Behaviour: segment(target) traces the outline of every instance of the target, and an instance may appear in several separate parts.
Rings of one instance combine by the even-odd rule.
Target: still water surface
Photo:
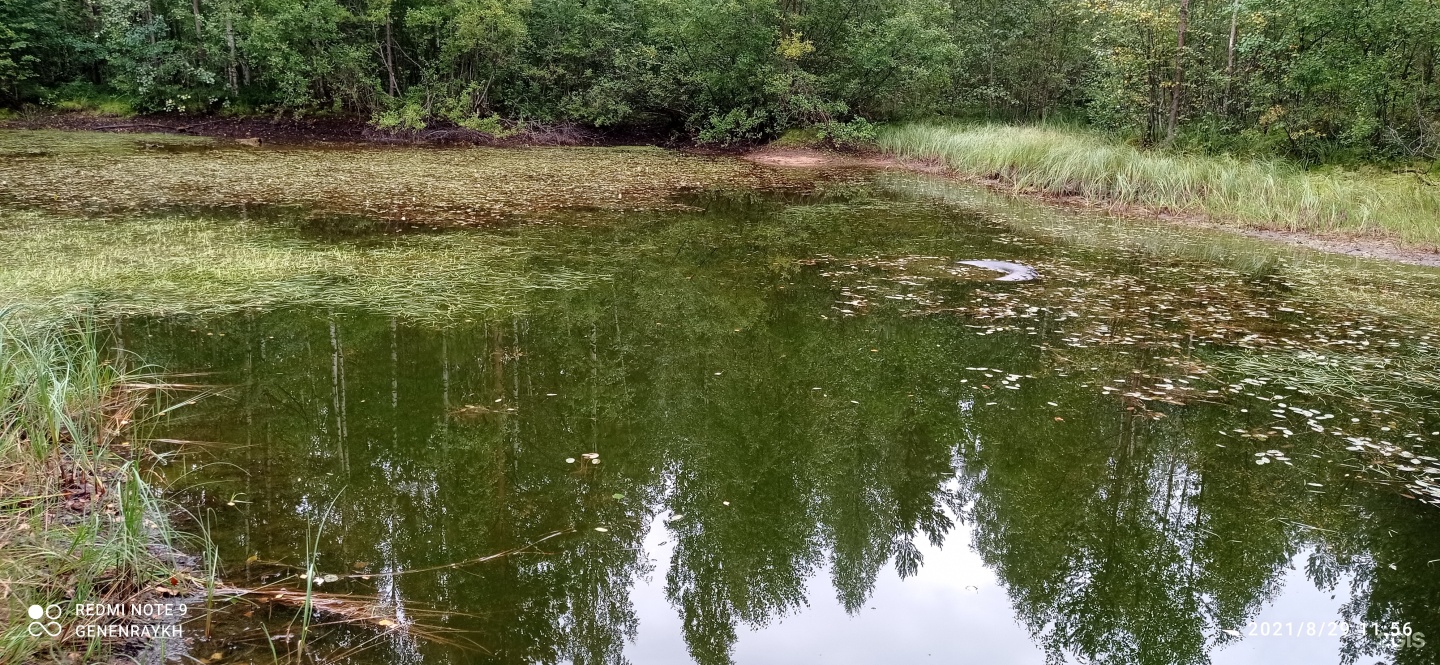
[[[539,284],[474,307],[445,280],[414,285],[420,316],[381,296],[184,310],[117,307],[116,343],[142,360],[176,373],[203,372],[221,390],[156,425],[156,436],[176,440],[165,468],[180,502],[209,523],[229,585],[293,589],[315,530],[323,592],[357,595],[394,625],[337,625],[323,614],[311,650],[331,663],[558,663],[1435,663],[1440,648],[1440,510],[1433,506],[1435,415],[1435,273],[1330,259],[1195,231],[1118,222],[1006,200],[930,177],[868,171],[773,171],[720,159],[591,152],[570,159],[660,160],[641,204],[584,198],[457,226],[457,207],[421,197],[410,207],[372,206],[365,188],[303,206],[282,196],[253,194],[243,210],[214,208],[215,184],[199,212],[174,208],[193,189],[157,182],[166,200],[138,210],[105,205],[102,186],[87,205],[19,201],[34,210],[123,226],[166,215],[201,216],[198,224],[263,226],[295,247],[370,252],[398,246],[525,248],[506,274]],[[215,639],[196,650],[259,663],[293,647],[294,612],[278,603],[244,601],[228,606]],[[276,163],[494,160],[496,152],[281,150]],[[264,167],[266,152],[145,156],[194,160],[217,173]],[[1038,280],[1011,283],[959,260],[1005,260],[1034,267]],[[584,175],[545,174],[520,196],[539,202],[546,186],[585,190]],[[448,180],[436,197],[464,189]],[[466,255],[437,252],[437,265]],[[1388,638],[1393,621],[1410,637]]]

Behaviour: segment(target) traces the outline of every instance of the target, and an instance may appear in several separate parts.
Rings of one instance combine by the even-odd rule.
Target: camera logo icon
[[[27,629],[28,633],[33,637],[47,636],[52,637],[58,637],[63,630],[61,625],[56,621],[62,614],[62,609],[59,605],[53,604],[43,607],[37,604],[28,607],[28,615],[32,620]]]

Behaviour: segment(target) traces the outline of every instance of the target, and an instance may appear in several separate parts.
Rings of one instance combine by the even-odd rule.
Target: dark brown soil
[[[178,115],[154,115],[119,118],[73,113],[26,116],[0,124],[14,129],[56,129],[102,131],[122,133],[168,133],[234,139],[258,139],[263,143],[297,144],[320,143],[427,145],[478,145],[497,146],[676,145],[675,137],[658,131],[650,132],[602,133],[573,124],[547,124],[531,123],[516,127],[513,134],[499,137],[458,126],[433,127],[415,131],[383,130],[355,118],[320,118],[306,119],[261,117],[221,118]]]

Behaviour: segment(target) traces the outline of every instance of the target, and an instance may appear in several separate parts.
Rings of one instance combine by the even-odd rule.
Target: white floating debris
[[[1035,280],[1039,275],[1033,268],[1017,263],[1004,261],[986,260],[963,260],[956,263],[992,270],[1005,274],[993,280],[1011,282]]]

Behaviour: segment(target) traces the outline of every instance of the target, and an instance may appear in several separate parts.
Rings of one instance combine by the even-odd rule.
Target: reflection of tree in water
[[[1085,392],[1061,404],[1068,417],[1077,411],[1090,416],[1063,420],[1010,414],[988,419],[983,411],[975,422],[978,446],[967,459],[966,474],[976,501],[969,515],[975,521],[977,550],[1007,584],[1019,615],[1055,661],[1067,652],[1096,663],[1206,663],[1207,640],[1220,628],[1239,628],[1276,590],[1275,583],[1293,551],[1288,532],[1262,517],[1265,505],[1244,500],[1254,494],[1241,478],[1215,478],[1169,420],[1153,423],[1106,403],[1088,403]],[[1246,514],[1238,524],[1228,512],[1238,506]]]
[[[964,456],[965,484],[975,501],[965,516],[974,522],[976,548],[1010,590],[1019,617],[1057,663],[1069,656],[1100,663],[1206,663],[1214,647],[1237,641],[1222,630],[1241,631],[1279,591],[1284,574],[1296,555],[1310,549],[1306,575],[1322,589],[1333,589],[1344,574],[1354,576],[1355,592],[1344,613],[1346,620],[1388,621],[1397,613],[1416,621],[1435,616],[1437,586],[1429,576],[1397,575],[1368,555],[1382,533],[1412,571],[1425,569],[1422,560],[1440,551],[1432,534],[1436,516],[1413,501],[1402,504],[1367,485],[1351,484],[1341,492],[1309,492],[1306,473],[1257,471],[1249,449],[1208,433],[1234,426],[1237,413],[1183,406],[1159,420],[1138,416],[1115,403],[1057,387],[1033,392],[1015,412],[979,412],[972,423],[972,446]],[[1403,591],[1383,598],[1367,585],[1376,575],[1403,582]],[[1347,639],[1346,652],[1391,653],[1358,633]],[[1398,532],[1401,525],[1431,525],[1423,540]],[[1059,401],[1065,421],[1050,419],[1041,401]],[[1400,651],[1398,662],[1424,662],[1421,650]],[[1322,622],[1332,618],[1319,614],[1302,618]],[[1337,476],[1324,484],[1346,485]]]
[[[628,590],[651,569],[640,546],[656,515],[682,515],[666,527],[675,546],[665,583],[692,655],[700,663],[728,663],[741,627],[761,626],[806,606],[806,581],[827,568],[841,606],[859,612],[887,564],[906,577],[923,567],[918,538],[942,546],[957,515],[975,530],[975,548],[1007,587],[1020,618],[1051,656],[1112,663],[1201,663],[1271,599],[1295,554],[1314,549],[1308,574],[1325,588],[1351,577],[1359,590],[1346,615],[1356,620],[1428,622],[1440,643],[1434,576],[1418,574],[1438,552],[1430,513],[1339,477],[1326,479],[1327,493],[1307,492],[1304,475],[1253,464],[1252,449],[1216,435],[1249,419],[1221,405],[1176,406],[1156,421],[1126,410],[1116,399],[1078,388],[1020,331],[979,337],[949,317],[900,318],[883,311],[850,320],[819,320],[834,301],[829,284],[788,264],[758,269],[752,259],[794,241],[785,231],[706,223],[665,229],[653,240],[675,256],[522,316],[497,318],[436,333],[366,316],[275,314],[216,321],[201,344],[185,325],[149,326],[157,337],[127,340],[154,362],[172,368],[212,367],[239,377],[234,400],[197,409],[191,438],[255,443],[218,454],[249,474],[219,465],[201,473],[221,483],[194,500],[219,508],[228,493],[242,490],[254,503],[221,513],[222,554],[237,562],[252,553],[297,559],[306,525],[335,494],[346,488],[321,567],[339,571],[364,560],[377,572],[437,565],[500,551],[573,524],[582,531],[535,554],[436,575],[399,576],[385,592],[389,602],[442,605],[492,653],[467,655],[424,644],[412,657],[454,661],[620,663],[638,627]],[[978,363],[1036,377],[1016,392],[957,382]],[[1109,354],[1102,358],[1114,376],[1145,366],[1147,357]],[[601,465],[563,464],[583,452],[599,452]],[[1291,454],[1303,466],[1302,449],[1319,445],[1301,436]],[[798,234],[816,238],[813,220],[800,219]],[[1402,651],[1403,664],[1432,662]],[[1362,640],[1346,647],[1357,653],[1374,645]]]
[[[1392,656],[1394,665],[1434,665],[1440,662],[1440,576],[1435,573],[1440,555],[1440,530],[1435,527],[1434,509],[1392,496],[1376,498],[1357,511],[1354,528],[1336,535],[1338,553],[1335,559],[1338,571],[1352,575],[1352,597],[1341,610],[1345,620],[1356,625],[1378,626],[1387,636],[1394,625],[1424,634],[1418,641],[1412,636],[1409,647],[1397,649],[1374,637],[1374,632],[1358,631],[1345,636],[1341,662],[1347,665],[1364,656]]]
[[[635,636],[637,622],[627,591],[650,568],[638,548],[647,522],[642,507],[653,499],[642,488],[656,484],[643,448],[607,453],[604,468],[566,467],[562,459],[594,447],[591,414],[573,411],[557,416],[558,404],[533,419],[506,412],[503,405],[519,403],[546,411],[544,390],[532,391],[513,361],[525,331],[521,322],[504,321],[436,335],[361,316],[301,321],[277,314],[267,318],[234,317],[209,328],[236,342],[197,344],[184,324],[167,332],[176,345],[162,350],[180,365],[231,367],[239,380],[231,401],[217,400],[192,415],[197,438],[220,440],[242,432],[254,446],[223,451],[232,466],[216,466],[207,480],[225,479],[224,492],[200,485],[188,500],[217,508],[221,553],[235,563],[252,553],[295,563],[303,553],[306,524],[316,522],[332,496],[341,496],[322,548],[321,571],[347,572],[356,561],[385,583],[368,592],[398,610],[437,607],[458,610],[446,625],[469,631],[495,662],[622,663],[624,645]],[[384,572],[436,566],[506,550],[573,524],[612,524],[606,537],[572,537],[545,555],[520,555],[487,565],[386,578]],[[477,657],[397,639],[387,660],[434,662]],[[465,404],[490,406],[483,414],[446,415]],[[222,505],[232,491],[254,502],[235,509]],[[619,502],[610,495],[625,487],[641,487]],[[288,330],[283,340],[268,339],[267,331]]]

